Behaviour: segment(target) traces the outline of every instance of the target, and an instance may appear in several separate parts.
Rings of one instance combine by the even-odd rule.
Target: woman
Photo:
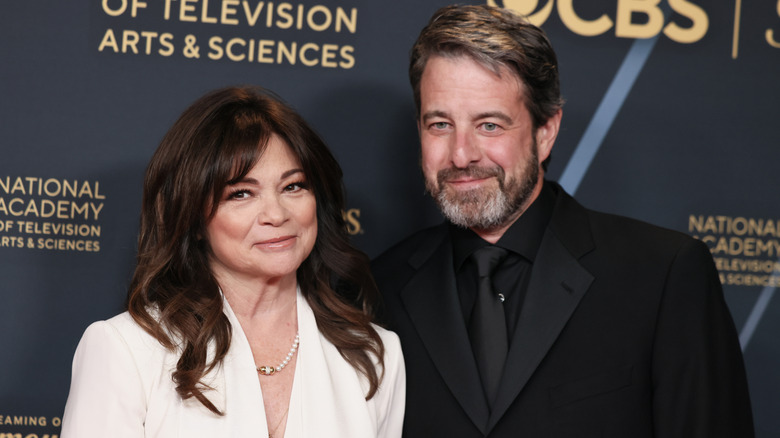
[[[186,110],[164,138],[149,165],[145,177],[137,265],[128,294],[127,311],[107,321],[96,322],[86,330],[74,357],[72,382],[63,420],[62,438],[137,437],[400,437],[406,383],[398,336],[370,323],[379,298],[364,255],[350,245],[342,215],[344,205],[340,167],[319,137],[296,112],[265,91],[255,88],[227,88],[207,94]]]

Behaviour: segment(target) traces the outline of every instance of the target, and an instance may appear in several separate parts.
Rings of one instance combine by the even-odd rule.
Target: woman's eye
[[[231,191],[227,197],[229,199],[243,199],[249,197],[251,193],[250,192],[249,190],[233,190],[235,191]]]
[[[304,190],[308,188],[306,183],[304,182],[295,182],[285,186],[284,191],[289,192],[298,192],[296,191]]]

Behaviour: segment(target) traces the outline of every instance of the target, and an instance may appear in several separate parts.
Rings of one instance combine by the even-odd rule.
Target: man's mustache
[[[496,177],[499,182],[503,182],[505,173],[503,169],[499,166],[489,167],[483,167],[474,165],[470,165],[465,168],[458,168],[452,167],[440,170],[437,174],[437,180],[440,185],[447,181],[466,177],[474,179],[479,179],[491,177]]]

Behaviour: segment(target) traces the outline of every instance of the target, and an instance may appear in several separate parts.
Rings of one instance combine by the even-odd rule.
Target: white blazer
[[[86,329],[74,356],[71,386],[62,423],[61,438],[126,438],[268,437],[262,393],[249,343],[227,301],[222,301],[233,330],[231,345],[222,366],[205,376],[202,381],[211,387],[205,394],[225,415],[218,417],[195,399],[181,400],[170,377],[179,355],[168,350],[136,324],[126,312],[105,321],[95,322]],[[375,326],[385,346],[384,377],[375,396],[366,402],[367,382],[318,331],[313,312],[299,291],[297,307],[300,342],[285,434],[285,438],[321,437],[358,438],[401,436],[405,402],[405,371],[399,339],[394,333]]]

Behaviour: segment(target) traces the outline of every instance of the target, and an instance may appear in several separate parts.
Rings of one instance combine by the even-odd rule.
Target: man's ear
[[[536,131],[536,139],[538,150],[540,164],[549,157],[553,146],[558,134],[562,116],[562,109],[559,109],[555,114],[550,117],[544,125],[538,127]]]

